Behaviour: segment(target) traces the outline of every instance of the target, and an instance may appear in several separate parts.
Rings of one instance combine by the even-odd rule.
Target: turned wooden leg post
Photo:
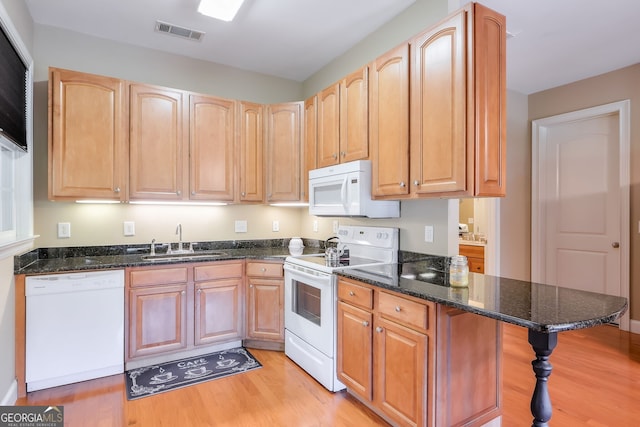
[[[536,359],[532,361],[532,366],[537,380],[531,403],[531,411],[534,418],[532,427],[547,427],[552,414],[552,406],[548,391],[547,381],[552,371],[552,366],[548,360],[553,350],[557,344],[557,332],[545,333],[529,330],[528,337],[528,341],[535,352]]]

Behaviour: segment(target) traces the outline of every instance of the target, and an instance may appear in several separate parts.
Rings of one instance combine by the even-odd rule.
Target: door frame
[[[544,186],[540,160],[546,156],[546,144],[549,126],[617,113],[619,129],[619,174],[620,196],[620,289],[622,297],[629,299],[630,289],[629,277],[630,273],[630,195],[629,191],[630,185],[630,99],[620,101],[548,117],[532,121],[532,169],[531,210],[531,281],[540,282],[543,276],[544,260],[544,237],[546,225],[543,209],[543,204],[539,203],[540,197],[540,189]],[[629,331],[629,310],[620,318],[620,329]]]

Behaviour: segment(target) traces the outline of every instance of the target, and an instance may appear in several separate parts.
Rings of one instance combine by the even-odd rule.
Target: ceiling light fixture
[[[233,20],[244,0],[201,0],[197,11],[202,14],[210,17],[228,22]]]

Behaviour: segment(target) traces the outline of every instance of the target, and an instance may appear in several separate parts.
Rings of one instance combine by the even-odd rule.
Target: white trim
[[[0,402],[0,406],[13,406],[16,402],[18,397],[18,393],[17,380],[14,379],[11,383],[3,398]]]
[[[485,274],[496,276],[500,276],[500,198],[492,198],[486,200],[487,219],[487,243],[485,249]]]
[[[640,321],[636,320],[630,320],[630,327],[629,331],[632,333],[636,334],[640,334]]]
[[[14,256],[29,249],[33,247],[34,240],[40,235],[35,236],[27,237],[0,245],[0,260],[11,256]]]
[[[541,204],[538,203],[540,196],[540,188],[544,186],[544,175],[540,173],[540,161],[546,154],[545,150],[546,146],[539,142],[547,139],[547,129],[550,125],[617,113],[619,122],[619,138],[620,142],[619,153],[620,207],[620,248],[621,252],[620,267],[620,288],[621,296],[629,300],[630,292],[630,280],[629,276],[630,262],[630,196],[629,192],[630,184],[630,100],[621,101],[549,117],[532,121],[532,159],[531,222],[531,281],[540,282],[545,267],[544,263],[543,248],[544,237],[541,233],[545,228],[544,217]],[[628,310],[620,319],[620,329],[629,331],[630,314]]]

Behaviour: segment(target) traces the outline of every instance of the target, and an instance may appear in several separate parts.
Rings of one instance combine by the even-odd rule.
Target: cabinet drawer
[[[144,270],[135,270],[131,271],[129,276],[130,280],[129,285],[133,287],[182,283],[188,282],[188,271],[187,267],[177,267],[173,268],[159,268]]]
[[[258,277],[283,277],[283,264],[279,263],[253,262],[247,262],[247,276]]]
[[[484,246],[469,245],[459,244],[459,254],[465,256],[475,258],[484,258]]]
[[[394,319],[409,325],[426,330],[429,326],[428,322],[429,314],[429,306],[397,296],[383,292],[379,292],[378,305],[379,314],[385,318]]]
[[[242,266],[242,262],[235,262],[233,263],[219,263],[208,265],[194,267],[194,277],[196,282],[200,281],[242,277],[243,271]]]
[[[373,290],[353,283],[342,280],[340,280],[338,288],[338,298],[343,301],[369,309],[373,309]]]
[[[484,273],[484,260],[485,259],[468,257],[468,261],[469,271],[472,272],[480,273]]]

